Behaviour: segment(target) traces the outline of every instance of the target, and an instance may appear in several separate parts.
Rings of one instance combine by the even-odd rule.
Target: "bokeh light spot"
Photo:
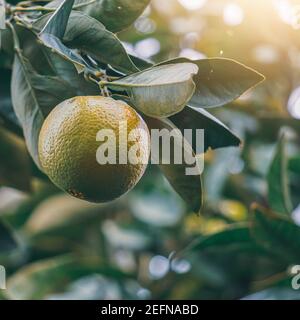
[[[178,0],[181,5],[188,10],[194,10],[199,9],[203,7],[207,1],[208,0]]]
[[[178,260],[180,259],[176,259],[172,261],[171,266],[173,271],[179,274],[183,274],[189,272],[191,270],[191,266],[190,262],[184,259]]]
[[[147,38],[136,43],[135,47],[134,45],[134,50],[139,57],[146,58],[146,59],[151,57],[160,52],[160,43],[157,39],[153,38]]]
[[[166,257],[158,255],[151,258],[149,265],[149,271],[151,278],[155,279],[159,279],[162,278],[168,273],[169,269],[169,261]]]
[[[239,25],[243,22],[244,18],[244,13],[241,7],[238,5],[234,3],[228,3],[224,8],[223,15],[223,19],[226,24],[231,26],[235,26]]]
[[[293,117],[297,119],[300,119],[300,87],[297,87],[291,94],[288,101],[288,110],[289,112],[292,116]]]
[[[270,45],[264,44],[266,45],[260,45],[254,48],[253,50],[253,54],[256,61],[263,64],[272,64],[278,62],[278,61],[280,58],[278,51],[272,46]]]

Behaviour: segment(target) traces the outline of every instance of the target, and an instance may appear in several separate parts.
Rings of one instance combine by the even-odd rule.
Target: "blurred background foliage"
[[[5,123],[0,132],[1,179],[0,198],[0,264],[7,268],[7,290],[0,291],[3,299],[266,299],[300,299],[300,291],[292,290],[290,268],[295,264],[300,264],[299,248],[300,244],[300,153],[299,143],[300,131],[300,1],[286,0],[154,0],[133,26],[118,35],[127,49],[134,55],[157,62],[178,56],[196,59],[207,57],[225,57],[234,59],[256,69],[267,77],[265,82],[230,105],[209,110],[230,127],[244,141],[241,147],[208,151],[205,156],[204,185],[204,205],[200,217],[188,211],[184,203],[174,192],[156,167],[150,165],[146,174],[135,189],[127,195],[112,203],[97,205],[85,203],[60,192],[31,165],[22,139],[7,130],[18,131],[14,114],[7,114]],[[9,88],[11,60],[3,51],[0,55],[1,80],[0,97],[2,113],[10,103],[5,94]],[[7,150],[14,149],[15,159],[6,159]],[[252,203],[257,203],[274,210],[277,214]],[[14,180],[13,187],[6,184]],[[2,45],[10,45],[2,39]]]

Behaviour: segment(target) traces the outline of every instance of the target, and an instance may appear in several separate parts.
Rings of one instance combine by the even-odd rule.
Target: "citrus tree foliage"
[[[171,59],[167,56],[149,61],[133,55],[120,39],[132,33],[130,27],[151,3],[147,0],[56,0],[52,1],[1,1],[0,14],[1,49],[0,54],[1,81],[0,102],[0,181],[2,186],[11,187],[26,193],[14,207],[4,208],[0,218],[0,263],[7,267],[9,278],[3,299],[73,298],[151,298],[243,298],[260,291],[286,289],[290,278],[288,266],[299,262],[298,243],[300,239],[300,231],[291,216],[299,187],[297,183],[291,184],[288,175],[299,176],[299,153],[288,157],[285,146],[293,143],[284,134],[275,149],[273,140],[283,124],[267,117],[258,119],[251,115],[251,106],[245,105],[243,110],[236,111],[234,101],[264,80],[262,74],[236,60],[221,57],[192,60],[181,57]],[[150,165],[140,185],[126,196],[111,203],[93,204],[74,199],[58,190],[41,170],[37,150],[39,134],[46,117],[57,104],[74,96],[107,95],[125,101],[139,112],[150,129],[178,129],[183,134],[185,129],[204,129],[207,170],[203,177],[185,175],[186,164],[166,164]],[[152,277],[147,276],[148,266],[154,265],[153,258],[162,258],[171,270],[157,283],[158,275],[152,272]],[[273,143],[269,158],[257,164],[253,159],[261,146],[262,137],[268,143]],[[231,177],[227,169],[234,161],[242,157],[248,174]],[[84,296],[79,289],[82,285],[94,287],[89,296]],[[298,124],[287,118],[284,126],[292,126],[299,133]],[[278,274],[274,281],[262,281]],[[190,148],[197,152],[193,143]],[[211,157],[214,149],[217,156]]]

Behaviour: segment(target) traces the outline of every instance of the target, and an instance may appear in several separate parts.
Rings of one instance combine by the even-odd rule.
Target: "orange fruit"
[[[133,108],[124,102],[101,96],[83,96],[69,99],[61,103],[52,110],[44,122],[39,135],[39,158],[42,169],[56,185],[75,197],[93,202],[104,202],[116,199],[134,187],[145,172],[149,155],[149,131],[144,121]],[[115,134],[116,163],[106,163],[100,164],[96,156],[100,146],[104,143],[108,142],[108,138],[100,142],[96,139],[98,132],[104,128]],[[131,148],[135,147],[137,158],[137,163],[128,162],[122,165],[119,160],[119,146],[122,151],[130,152]],[[126,134],[129,142],[124,144],[119,136],[119,130],[124,124],[126,120],[127,126]],[[139,129],[134,131],[134,135],[129,139],[132,129]]]

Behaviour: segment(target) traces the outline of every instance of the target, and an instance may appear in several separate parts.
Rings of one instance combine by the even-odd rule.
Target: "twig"
[[[37,11],[52,12],[56,10],[53,8],[49,8],[41,6],[37,6],[29,7],[28,8],[16,6],[17,7],[12,7],[11,10],[13,12],[28,12]]]
[[[20,45],[18,37],[16,32],[15,29],[10,21],[6,21],[6,25],[8,26],[11,31],[13,36],[14,49],[18,54],[20,51]]]

